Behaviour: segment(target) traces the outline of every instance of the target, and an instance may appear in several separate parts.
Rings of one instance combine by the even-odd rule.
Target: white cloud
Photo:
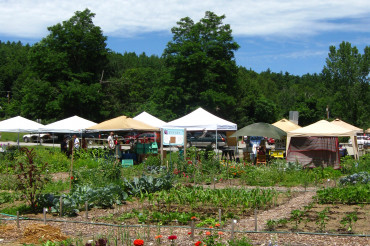
[[[302,1],[288,0],[261,0],[257,1],[249,0],[189,0],[185,1],[173,0],[112,0],[100,1],[82,0],[78,1],[66,0],[61,1],[53,0],[46,1],[42,0],[0,0],[0,34],[10,36],[40,38],[47,34],[47,27],[68,19],[77,11],[81,11],[88,7],[95,14],[94,23],[102,28],[105,34],[111,36],[130,36],[148,32],[169,32],[180,18],[188,16],[196,22],[204,16],[205,11],[210,10],[219,15],[226,14],[224,22],[230,24],[234,35],[247,36],[281,36],[310,35],[324,31],[351,30],[369,32],[370,0],[354,0],[350,1],[330,0],[323,1],[319,0]],[[351,19],[349,23],[337,21]]]

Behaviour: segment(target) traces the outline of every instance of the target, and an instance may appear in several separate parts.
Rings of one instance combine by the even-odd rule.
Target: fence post
[[[60,217],[62,217],[63,213],[63,200],[61,195],[60,200]]]
[[[232,220],[232,222],[231,227],[232,225],[231,230],[231,240],[234,240],[234,233],[236,220]]]
[[[218,212],[219,222],[221,226],[222,215],[221,213],[221,209],[220,207]]]
[[[257,232],[258,231],[258,227],[257,214],[257,208],[255,208],[254,213],[255,227],[255,231]]]
[[[20,228],[19,221],[19,211],[17,211],[17,228]]]
[[[85,218],[88,219],[88,201],[85,201],[85,210],[86,214],[85,212]]]
[[[195,229],[193,228],[195,228],[195,224],[194,220],[191,220],[191,240],[194,240],[194,233]]]
[[[43,216],[44,224],[46,224],[46,209],[44,206],[43,211]]]

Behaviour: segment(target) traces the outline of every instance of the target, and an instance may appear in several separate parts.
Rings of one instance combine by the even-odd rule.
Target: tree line
[[[370,49],[367,45],[362,53],[350,43],[344,41],[337,46],[330,46],[326,63],[321,73],[298,76],[292,75],[287,72],[274,73],[269,70],[259,73],[236,64],[234,53],[240,46],[234,41],[230,25],[223,23],[225,16],[219,16],[209,10],[197,23],[188,17],[182,18],[172,30],[173,38],[168,43],[161,56],[131,53],[118,53],[106,48],[107,37],[103,35],[101,28],[93,24],[94,13],[86,9],[77,12],[69,19],[48,28],[49,34],[40,41],[32,45],[13,42],[0,42],[0,115],[2,119],[20,115],[33,120],[41,119],[44,124],[75,115],[98,122],[121,115],[133,116],[145,111],[165,121],[173,120],[201,107],[222,118],[237,123],[239,127],[256,122],[266,122],[271,123],[289,115],[289,111],[299,111],[299,124],[303,126],[327,117],[326,108],[329,108],[330,118],[339,118],[347,122],[363,128],[370,127],[370,88],[369,81],[370,59]]]

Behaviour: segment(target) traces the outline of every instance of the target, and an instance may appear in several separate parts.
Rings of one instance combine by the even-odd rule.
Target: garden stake
[[[19,221],[19,211],[17,211],[17,228],[20,228]]]
[[[221,217],[222,219],[221,214],[221,209],[220,207],[218,212],[219,216],[219,222],[221,226]]]
[[[191,240],[194,240],[194,232],[195,228],[194,230],[195,224],[194,220],[191,220]]]
[[[257,233],[258,229],[257,214],[257,209],[256,207],[254,211],[255,223],[255,230]]]
[[[60,217],[62,217],[63,205],[63,200],[61,195],[60,200]]]
[[[46,208],[43,208],[43,216],[44,224],[46,224]]]
[[[85,201],[85,209],[86,213],[85,214],[85,218],[88,219],[88,203],[89,202]]]
[[[232,220],[232,222],[231,227],[232,225],[231,230],[231,240],[234,240],[234,234],[235,220]]]

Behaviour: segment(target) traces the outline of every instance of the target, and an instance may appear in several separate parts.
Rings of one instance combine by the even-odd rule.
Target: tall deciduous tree
[[[197,107],[202,106],[213,112],[218,111],[219,116],[229,117],[231,108],[235,107],[235,100],[233,96],[236,88],[237,68],[234,58],[234,52],[240,47],[233,39],[230,25],[221,23],[226,16],[218,16],[212,12],[207,11],[204,18],[196,23],[188,17],[181,19],[177,24],[178,26],[172,28],[173,38],[168,44],[163,54],[167,65],[171,70],[171,80],[166,88],[176,93],[178,100],[171,98],[164,98],[164,101],[171,100],[172,110],[178,115],[183,115]]]
[[[52,115],[56,118],[61,118],[77,114],[90,119],[95,120],[99,119],[102,94],[99,92],[101,86],[99,82],[101,74],[108,62],[107,56],[108,52],[105,41],[108,39],[103,35],[101,28],[94,25],[92,19],[95,15],[86,8],[83,12],[77,11],[74,16],[69,19],[48,28],[50,34],[32,47],[30,54],[32,69],[35,73],[33,81],[33,88],[41,88],[44,86],[37,86],[38,80],[42,85],[49,84],[53,93],[59,95],[50,99],[54,101],[49,103],[52,107],[51,111],[46,113]],[[29,101],[32,97],[41,97],[46,92],[27,90],[23,90],[33,95],[23,95],[23,112],[28,115],[32,112],[30,116],[37,115],[45,115],[45,108],[41,105],[33,105],[28,109]],[[33,103],[37,104],[38,100]]]
[[[326,61],[326,65],[322,71],[326,78],[326,85],[331,93],[331,105],[329,105],[333,116],[338,117],[353,124],[366,127],[370,121],[370,87],[369,83],[370,61],[370,48],[367,46],[364,51],[364,55],[360,54],[357,48],[352,46],[349,42],[342,42],[338,49],[334,46],[330,46],[330,52]]]

